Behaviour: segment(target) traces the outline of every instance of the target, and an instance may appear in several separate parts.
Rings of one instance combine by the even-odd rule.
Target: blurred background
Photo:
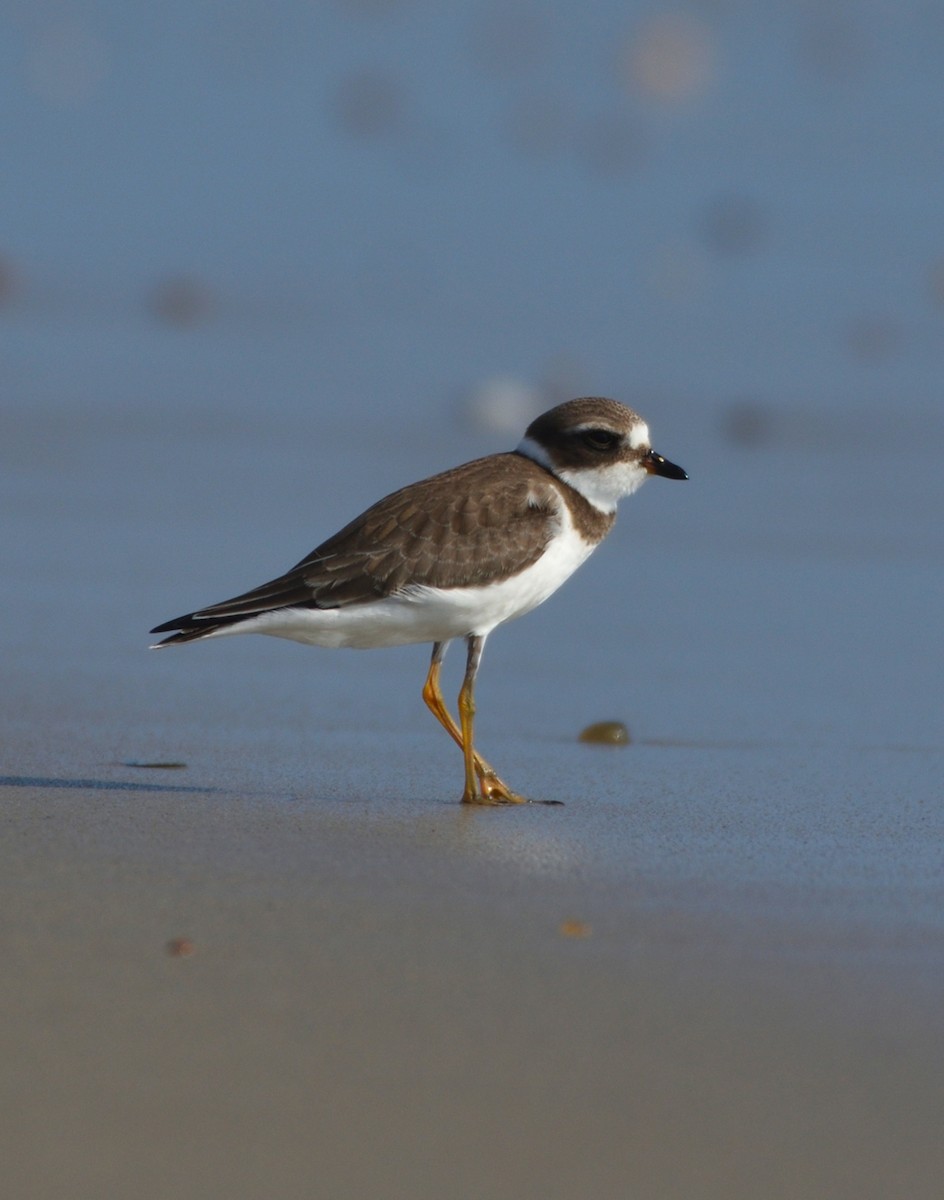
[[[654,483],[631,502],[605,554],[507,644],[513,666],[555,679],[547,642],[592,627],[579,663],[604,688],[619,647],[622,683],[587,717],[635,713],[645,677],[650,732],[681,737],[796,736],[940,745],[941,452],[944,447],[944,10],[929,1],[695,0],[691,3],[379,0],[141,4],[128,0],[15,0],[3,6],[0,63],[3,168],[0,204],[0,439],[8,648],[21,668],[15,720],[40,675],[64,692],[120,669],[128,685],[185,669],[168,655],[139,658],[149,625],[277,575],[377,496],[422,475],[515,443],[532,415],[573,394],[611,394],[644,412],[658,450],[690,471],[684,488]],[[246,680],[246,661],[287,669],[281,650],[227,646],[212,668]],[[313,662],[295,649],[294,685],[310,695]],[[536,727],[558,710],[551,695],[534,698]]]
[[[185,398],[202,409],[280,415],[340,411],[356,419],[442,415],[463,398],[482,401],[483,413],[518,431],[519,413],[492,413],[497,379],[509,410],[588,390],[652,399],[674,419],[711,410],[731,437],[755,441],[792,412],[812,436],[817,415],[936,404],[944,294],[942,191],[944,16],[933,3],[602,2],[591,6],[514,0],[435,4],[417,0],[134,4],[33,0],[5,5],[2,68],[4,132],[2,300],[8,347],[6,389],[86,405],[173,411]]]
[[[932,1197],[940,1195],[941,984],[944,980],[942,607],[944,576],[944,3],[918,0],[8,0],[0,6],[0,771],[5,1121],[16,1196],[301,1195],[423,1195]],[[477,744],[515,789],[567,807],[469,813],[459,808],[460,757],[420,701],[429,647],[339,654],[248,636],[149,654],[149,627],[277,576],[385,492],[478,455],[514,447],[532,416],[562,399],[596,392],[630,403],[649,420],[655,449],[690,472],[686,484],[655,479],[624,505],[609,540],[548,604],[490,637],[477,688]],[[627,724],[632,742],[621,749],[580,744],[580,729],[606,719]],[[457,694],[463,656],[456,646],[446,664],[445,694]]]

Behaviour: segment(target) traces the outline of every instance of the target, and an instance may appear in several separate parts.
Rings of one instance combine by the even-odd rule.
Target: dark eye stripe
[[[601,429],[590,429],[582,431],[579,436],[584,445],[592,450],[603,451],[612,449],[620,440],[620,435],[610,430],[599,428]]]

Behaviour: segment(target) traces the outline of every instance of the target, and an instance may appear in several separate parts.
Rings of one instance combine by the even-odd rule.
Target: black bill
[[[646,470],[651,474],[674,480],[687,480],[688,476],[684,469],[667,460],[662,456],[650,450],[643,461]]]

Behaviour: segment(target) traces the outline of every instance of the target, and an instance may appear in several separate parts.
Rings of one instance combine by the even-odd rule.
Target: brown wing
[[[475,585],[535,562],[545,548],[552,530],[546,518],[559,510],[560,499],[547,471],[522,455],[511,453],[490,456],[399,490],[379,501],[280,577],[246,593],[156,628],[153,632],[182,629],[200,637],[198,632],[273,608],[303,606],[330,608],[363,603],[418,585],[446,588]]]

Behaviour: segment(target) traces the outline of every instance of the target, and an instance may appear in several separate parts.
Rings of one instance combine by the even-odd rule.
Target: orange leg
[[[434,643],[429,671],[423,690],[423,698],[429,709],[462,750],[465,768],[465,784],[462,799],[462,803],[494,805],[526,803],[526,799],[513,791],[501,780],[490,764],[475,751],[473,742],[474,698],[474,683],[485,639],[471,636],[468,640],[469,652],[466,673],[459,696],[460,728],[449,713],[442,695],[439,682],[445,643]]]

